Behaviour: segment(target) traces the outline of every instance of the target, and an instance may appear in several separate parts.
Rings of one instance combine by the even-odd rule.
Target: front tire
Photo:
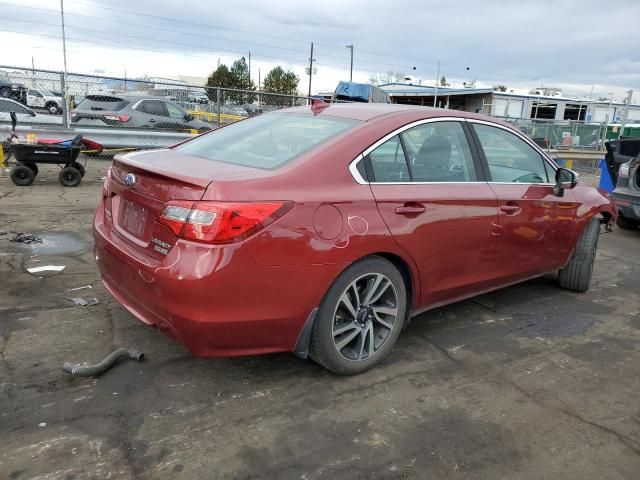
[[[60,111],[61,110],[57,104],[51,102],[46,105],[45,108],[49,113],[54,115],[59,113]]]
[[[597,218],[592,218],[583,231],[578,240],[570,260],[566,267],[559,271],[558,280],[560,287],[577,292],[586,292],[589,288],[592,276],[600,230],[600,220]]]
[[[375,256],[358,261],[346,269],[330,287],[319,307],[311,338],[311,357],[327,369],[335,373],[345,375],[359,374],[377,365],[389,354],[401,331],[407,310],[407,299],[406,288],[403,277],[396,267],[382,257]]]
[[[31,185],[34,181],[36,175],[32,169],[25,165],[17,165],[11,169],[10,177],[14,184],[18,186],[27,186]]]

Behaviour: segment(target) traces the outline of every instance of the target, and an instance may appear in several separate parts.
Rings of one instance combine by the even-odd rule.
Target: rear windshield
[[[188,142],[175,148],[185,153],[216,161],[264,169],[274,169],[290,161],[327,140],[359,124],[356,120],[325,116],[319,117],[311,115],[283,113],[270,113],[235,123]]]
[[[118,111],[125,107],[129,103],[127,100],[117,97],[92,95],[84,98],[77,106],[77,110],[94,111],[108,111],[113,112]]]

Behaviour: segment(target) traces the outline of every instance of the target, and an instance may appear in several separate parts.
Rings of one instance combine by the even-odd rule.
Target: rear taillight
[[[104,119],[108,120],[121,122],[125,122],[129,121],[131,117],[130,115],[118,114],[103,114]]]
[[[160,217],[159,222],[167,226],[179,237],[200,242],[220,244],[237,242],[264,228],[283,215],[292,208],[294,202],[240,202],[234,203],[201,201],[197,202],[185,201],[173,201],[167,203]]]
[[[625,163],[620,166],[618,174],[620,176],[618,177],[627,178],[629,177],[630,167],[629,163]]]

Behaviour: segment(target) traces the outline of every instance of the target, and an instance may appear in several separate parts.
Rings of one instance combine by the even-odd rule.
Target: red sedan
[[[132,314],[184,344],[194,355],[210,357],[286,352],[312,358],[334,373],[355,374],[372,367],[387,356],[408,319],[426,310],[555,271],[561,287],[582,292],[589,288],[601,222],[613,223],[616,212],[607,194],[578,182],[575,172],[559,167],[527,137],[504,122],[489,117],[457,111],[383,104],[316,104],[259,116],[233,124],[168,149],[117,155],[106,179],[94,226],[96,259],[106,288]]]

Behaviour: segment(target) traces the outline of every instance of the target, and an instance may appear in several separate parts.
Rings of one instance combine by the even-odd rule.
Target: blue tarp
[[[345,96],[357,100],[368,102],[370,98],[371,85],[367,84],[363,84],[343,81],[340,81],[335,91],[335,96]]]

